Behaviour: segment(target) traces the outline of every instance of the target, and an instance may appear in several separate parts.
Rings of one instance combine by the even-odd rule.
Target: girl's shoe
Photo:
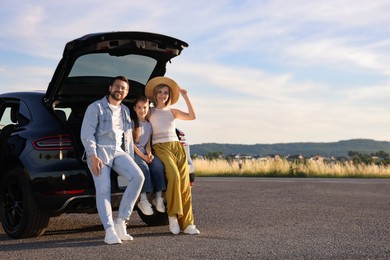
[[[152,205],[149,202],[148,200],[142,200],[144,201],[140,201],[137,205],[137,206],[141,211],[144,215],[149,215],[147,216],[153,215],[154,211],[153,213]]]
[[[153,199],[152,203],[155,207],[158,212],[164,213],[165,211],[165,207],[163,198],[160,197],[158,198]]]

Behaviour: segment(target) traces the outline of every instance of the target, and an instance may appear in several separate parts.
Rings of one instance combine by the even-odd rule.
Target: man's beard
[[[122,101],[124,99],[123,96],[123,95],[116,91],[110,93],[111,98],[112,98],[117,101]],[[121,96],[119,97],[118,97],[114,94],[117,93],[119,93],[117,94]]]

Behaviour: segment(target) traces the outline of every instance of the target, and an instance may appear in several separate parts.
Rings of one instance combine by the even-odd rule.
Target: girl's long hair
[[[140,96],[138,97],[137,97],[134,103],[133,109],[135,113],[134,113],[135,115],[133,120],[134,122],[133,137],[134,143],[138,143],[139,141],[140,126],[138,116],[135,108],[138,102],[144,102],[149,104],[149,100],[144,96]]]

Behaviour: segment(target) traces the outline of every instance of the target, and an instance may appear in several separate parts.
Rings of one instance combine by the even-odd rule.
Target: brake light
[[[54,136],[50,136],[34,140],[32,143],[34,149],[39,150],[72,150],[74,149],[72,141],[70,135],[58,135]]]
[[[76,195],[84,193],[86,191],[83,189],[79,189],[81,190],[69,190],[55,191],[43,192],[43,194],[48,196],[51,195]]]
[[[178,129],[176,129],[176,133],[178,137],[180,142],[184,142],[186,141],[185,134],[185,133]]]

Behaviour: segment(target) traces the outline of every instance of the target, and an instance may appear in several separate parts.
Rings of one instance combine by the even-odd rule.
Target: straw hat
[[[154,93],[155,87],[159,86],[160,85],[165,85],[169,87],[170,87],[171,91],[170,101],[170,105],[174,104],[178,101],[180,92],[180,88],[177,83],[173,80],[167,77],[164,77],[160,76],[151,79],[148,81],[145,87],[145,94],[148,99],[152,101],[154,101]]]

